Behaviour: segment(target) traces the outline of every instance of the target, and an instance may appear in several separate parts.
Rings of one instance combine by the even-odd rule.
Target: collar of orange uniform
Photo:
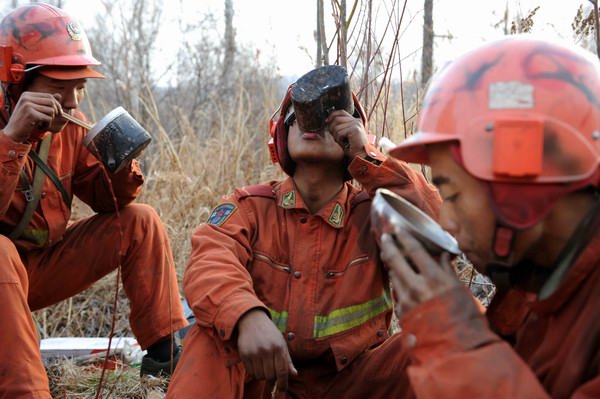
[[[349,208],[348,201],[349,190],[346,182],[343,187],[330,202],[326,204],[316,215],[322,218],[328,224],[335,228],[343,228]],[[277,202],[280,207],[287,209],[299,209],[308,210],[292,178],[288,176],[279,186],[275,191],[277,198]]]

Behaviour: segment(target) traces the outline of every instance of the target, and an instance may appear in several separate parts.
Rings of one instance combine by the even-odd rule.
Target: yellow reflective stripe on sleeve
[[[389,310],[392,304],[390,293],[386,290],[381,296],[365,303],[351,306],[336,310],[325,316],[315,316],[314,325],[314,338],[320,338],[339,333],[351,329],[364,323],[368,320],[381,314]]]
[[[283,333],[286,331],[287,327],[288,316],[288,312],[287,311],[283,311],[279,312],[269,308],[269,313],[270,311],[272,321],[280,332]]]

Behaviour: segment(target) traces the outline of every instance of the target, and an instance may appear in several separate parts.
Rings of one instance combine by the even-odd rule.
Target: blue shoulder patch
[[[214,208],[206,223],[215,225],[220,226],[234,213],[237,208],[237,205],[230,203],[222,203]]]

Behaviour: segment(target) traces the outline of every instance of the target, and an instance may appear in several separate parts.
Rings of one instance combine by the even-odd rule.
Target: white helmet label
[[[507,82],[498,82],[490,84],[489,89],[489,109],[529,109],[534,107],[534,89],[531,84],[527,84],[517,81],[511,81]]]

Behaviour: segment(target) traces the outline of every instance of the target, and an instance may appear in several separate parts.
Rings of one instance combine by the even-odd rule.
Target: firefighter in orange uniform
[[[420,244],[404,232],[397,231],[398,247],[389,235],[382,238],[382,258],[390,268],[392,280],[397,289],[403,340],[410,356],[409,377],[417,398],[600,398],[600,198],[600,67],[597,57],[573,46],[525,37],[512,37],[478,47],[455,60],[432,80],[418,124],[418,132],[390,153],[404,161],[428,163],[443,199],[439,222],[455,237],[464,252],[478,270],[490,276],[498,290],[485,316],[480,314],[446,262],[431,259]]]
[[[0,23],[0,49],[3,53],[0,120],[0,276],[0,302],[3,310],[0,325],[0,398],[50,398],[48,380],[41,360],[37,332],[30,312],[66,299],[82,291],[121,264],[124,288],[131,304],[130,325],[141,346],[149,351],[142,366],[148,374],[171,368],[170,356],[178,350],[172,342],[172,332],[187,325],[179,298],[172,256],[165,230],[155,211],[147,205],[131,204],[140,193],[143,177],[136,160],[116,174],[109,174],[81,143],[87,132],[60,116],[63,112],[85,119],[78,107],[83,98],[87,79],[104,77],[90,67],[100,63],[92,57],[87,38],[74,19],[59,9],[41,2],[12,10]],[[71,214],[70,203],[75,195],[98,213],[66,227]]]
[[[192,237],[192,251],[184,277],[184,293],[198,320],[185,338],[183,354],[168,391],[167,398],[270,398],[272,393],[281,397],[314,398],[386,398],[394,396],[400,386],[406,389],[405,360],[395,339],[387,335],[392,313],[388,280],[379,260],[376,243],[370,231],[370,199],[377,187],[392,189],[432,215],[437,215],[440,199],[434,187],[406,164],[385,157],[367,142],[366,119],[354,97],[355,116],[339,108],[328,115],[326,127],[317,132],[300,130],[289,88],[271,133],[279,163],[288,178],[259,185],[239,188],[221,200],[207,221],[196,229]],[[360,189],[349,183],[352,177],[364,186]]]

